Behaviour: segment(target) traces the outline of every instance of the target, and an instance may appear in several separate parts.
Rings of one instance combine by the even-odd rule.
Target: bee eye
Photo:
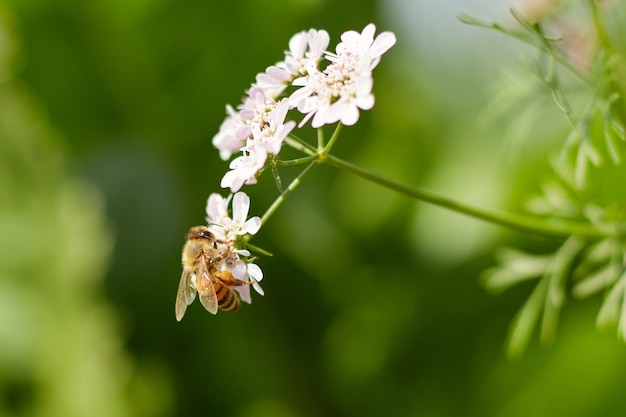
[[[208,239],[212,239],[213,238],[213,234],[211,232],[205,231],[202,231],[198,232],[198,234],[200,237]]]

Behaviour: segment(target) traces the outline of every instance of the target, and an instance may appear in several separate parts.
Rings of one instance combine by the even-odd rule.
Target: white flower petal
[[[244,249],[235,249],[234,252],[235,253],[242,256],[247,257],[249,257],[251,254],[248,250]]]
[[[228,171],[222,178],[219,185],[223,188],[229,188],[233,192],[237,192],[243,186],[244,180],[240,177],[236,171]]]
[[[219,194],[215,193],[212,193],[207,200],[206,211],[207,216],[210,223],[215,222],[219,222],[219,219],[223,217],[227,214],[226,200]]]
[[[254,289],[255,289],[258,294],[263,295],[264,295],[264,292],[260,285],[257,281],[254,281],[254,283],[252,285]]]
[[[260,228],[261,226],[261,221],[260,217],[256,216],[249,219],[244,223],[243,228],[245,232],[245,233],[255,235]]]
[[[289,44],[289,50],[292,56],[296,58],[303,57],[307,47],[308,40],[308,36],[306,32],[302,31],[293,35],[289,41],[288,46]]]
[[[340,121],[343,125],[350,126],[355,125],[359,118],[359,113],[358,109],[356,105],[348,105],[342,113]]]
[[[395,45],[396,41],[396,37],[394,33],[387,31],[378,35],[370,48],[369,53],[370,58],[372,59],[380,56],[386,52]]]
[[[247,271],[248,275],[252,280],[257,281],[261,281],[263,278],[263,273],[260,267],[253,263],[251,263],[247,265]]]
[[[239,192],[234,195],[232,204],[233,210],[233,220],[238,223],[242,223],[245,222],[249,210],[250,204],[250,199],[248,195],[243,192]]]

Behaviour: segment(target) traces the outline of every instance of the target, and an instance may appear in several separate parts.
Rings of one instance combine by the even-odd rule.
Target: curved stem
[[[338,123],[336,128],[327,144],[323,149],[322,153],[324,157],[328,156],[330,151],[334,145],[339,136],[340,133],[343,126],[341,123]]]
[[[300,165],[312,162],[317,160],[318,158],[317,156],[313,155],[310,156],[302,157],[303,158],[298,158],[290,160],[278,160],[277,159],[276,164],[282,166],[289,166]]]
[[[285,144],[308,155],[315,155],[316,151],[313,147],[300,139],[292,135],[290,135],[285,138]]]
[[[415,199],[423,201],[460,213],[492,223],[518,230],[549,236],[556,236],[560,237],[574,235],[594,237],[605,237],[609,235],[616,235],[616,231],[603,231],[589,224],[560,220],[542,221],[532,217],[510,213],[488,211],[467,205],[425,190],[413,188],[398,183],[394,181],[370,172],[333,156],[328,154],[326,161],[330,164],[352,174]]]

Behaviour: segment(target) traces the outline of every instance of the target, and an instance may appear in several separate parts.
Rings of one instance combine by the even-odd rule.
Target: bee
[[[213,233],[205,226],[195,226],[190,229],[187,235],[187,240],[183,248],[182,257],[183,270],[177,294],[175,310],[177,322],[182,319],[187,308],[193,301],[197,292],[201,303],[207,311],[215,315],[219,309],[226,311],[233,311],[239,309],[240,299],[232,287],[252,284],[252,282],[243,281],[235,278],[228,270],[219,270],[218,266],[224,259],[226,253],[219,251],[218,244],[226,243],[217,239]]]

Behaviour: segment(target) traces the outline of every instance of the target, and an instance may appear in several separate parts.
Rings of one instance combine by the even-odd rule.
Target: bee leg
[[[215,275],[221,282],[227,286],[237,286],[250,285],[254,283],[253,281],[246,281],[240,280],[235,278],[230,271],[220,271],[215,273]]]

